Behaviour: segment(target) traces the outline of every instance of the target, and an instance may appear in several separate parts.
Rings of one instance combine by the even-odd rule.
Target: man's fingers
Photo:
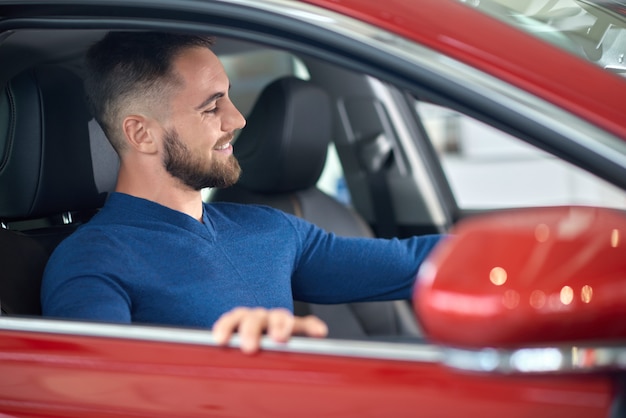
[[[322,320],[314,316],[311,315],[303,317],[294,317],[295,320],[293,328],[292,334],[296,335],[296,334],[309,336],[312,337],[319,337],[319,338],[327,336],[328,332],[328,327]]]
[[[282,309],[275,309],[270,312],[268,324],[268,334],[275,342],[286,342],[293,335],[303,335],[313,337],[325,337],[328,333],[327,325],[320,319],[311,315],[304,317],[294,317],[290,311]]]
[[[274,309],[269,312],[267,333],[271,339],[277,342],[286,342],[292,334],[295,321],[293,314],[289,310],[283,309]]]
[[[219,319],[214,324],[212,330],[214,340],[219,345],[226,345],[232,336],[232,335],[238,328],[243,318],[248,315],[249,309],[245,308],[236,308],[221,315]]]
[[[216,322],[213,327],[213,338],[218,345],[226,345],[235,332],[239,332],[241,350],[246,353],[253,353],[259,350],[262,335],[265,331],[271,339],[277,342],[287,342],[292,335],[304,335],[314,337],[326,337],[328,329],[325,323],[315,316],[296,317],[287,309],[279,308],[270,310],[261,308],[245,308],[241,307],[223,314]]]
[[[246,353],[253,353],[258,351],[262,334],[268,326],[268,311],[261,308],[249,309],[247,313],[241,318],[238,330],[241,343],[241,350]]]

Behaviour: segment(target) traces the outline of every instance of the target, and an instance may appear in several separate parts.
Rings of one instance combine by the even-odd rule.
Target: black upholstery
[[[3,313],[40,315],[39,290],[43,269],[51,252],[58,243],[75,229],[76,223],[70,222],[72,215],[76,219],[90,215],[103,204],[108,192],[114,187],[117,169],[117,157],[88,111],[81,79],[69,70],[54,66],[46,66],[26,71],[8,82],[0,97],[0,219],[5,227],[0,233],[0,259],[4,268],[0,281],[0,302]],[[56,221],[65,218],[65,223]]]
[[[43,273],[49,254],[44,247],[38,241],[23,233],[0,229],[0,259],[4,265],[0,283],[0,302],[2,314],[40,315],[41,311],[39,292]]]
[[[309,189],[315,185],[324,167],[327,150],[332,131],[332,123],[329,98],[324,91],[305,81],[292,77],[278,79],[266,87],[262,92],[247,120],[247,126],[241,133],[237,141],[236,156],[245,169],[239,184],[248,190],[262,194],[272,194],[287,193]]]
[[[332,137],[332,104],[327,93],[310,82],[291,77],[276,80],[264,89],[247,119],[247,124],[234,145],[234,151],[242,168],[242,176],[238,183],[230,188],[215,190],[211,196],[211,200],[261,204],[271,206],[301,217],[331,232],[344,236],[373,236],[372,231],[357,213],[321,191],[316,185],[325,163],[329,143]],[[419,335],[409,307],[405,301],[371,302],[340,305],[319,305],[296,302],[295,309],[297,314],[313,313],[326,321],[329,326],[329,336],[336,338],[359,338],[376,335]]]
[[[70,210],[80,210],[101,206],[106,196],[106,192],[100,192],[96,187],[91,159],[84,157],[90,154],[89,122],[92,118],[87,108],[80,78],[69,71],[59,67],[42,67],[21,74],[10,81],[2,98],[8,102],[8,132],[1,137],[2,164],[0,168],[0,216],[4,220],[36,218]],[[21,192],[15,193],[17,187]]]

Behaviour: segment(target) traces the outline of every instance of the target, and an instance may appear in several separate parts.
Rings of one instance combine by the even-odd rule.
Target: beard
[[[215,160],[211,163],[205,159],[203,155],[195,155],[189,149],[180,139],[176,130],[166,132],[163,139],[164,143],[164,149],[163,164],[166,171],[176,178],[180,180],[183,184],[192,189],[198,191],[204,188],[223,188],[228,187],[236,183],[240,176],[241,172],[240,166],[236,158],[232,154],[225,158]]]

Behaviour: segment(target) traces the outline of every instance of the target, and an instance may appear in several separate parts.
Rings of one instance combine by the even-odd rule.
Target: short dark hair
[[[91,47],[86,56],[86,68],[85,85],[88,97],[94,116],[118,153],[125,147],[119,126],[124,108],[141,98],[156,103],[162,103],[164,99],[180,82],[172,71],[172,64],[177,55],[184,50],[193,47],[210,48],[213,44],[213,38],[208,36],[158,32],[109,32],[106,36]]]

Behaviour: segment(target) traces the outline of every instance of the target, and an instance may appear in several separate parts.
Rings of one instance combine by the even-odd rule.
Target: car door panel
[[[416,416],[449,417],[461,411],[467,416],[498,417],[553,416],[584,417],[606,417],[612,404],[613,383],[607,376],[517,376],[473,374],[455,371],[439,364],[439,350],[430,345],[362,342],[335,344],[331,341],[298,338],[284,346],[269,346],[255,355],[244,355],[235,347],[215,347],[211,341],[210,333],[203,331],[145,327],[71,323],[74,330],[89,329],[85,336],[71,331],[53,332],[64,327],[56,321],[39,321],[45,327],[47,322],[51,333],[38,333],[4,329],[0,331],[0,360],[3,372],[0,388],[0,411],[7,416],[32,417],[84,417],[149,416],[153,417],[240,416]],[[15,319],[0,319],[0,330],[4,322],[15,323]],[[132,338],[133,332],[142,338]]]

